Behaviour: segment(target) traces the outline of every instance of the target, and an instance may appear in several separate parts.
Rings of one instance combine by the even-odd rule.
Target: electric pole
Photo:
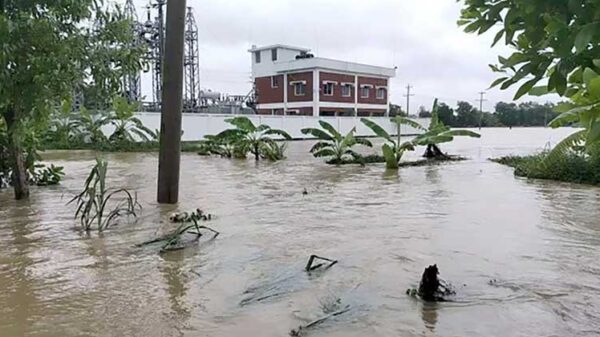
[[[160,141],[158,184],[157,201],[161,203],[174,204],[178,202],[180,170],[181,137],[184,60],[184,41],[186,6],[186,0],[168,0],[167,5],[166,32],[164,62],[162,69],[162,95]]]
[[[480,130],[482,126],[483,112],[483,102],[488,100],[484,99],[484,96],[486,93],[482,91],[483,92],[479,92],[480,98],[476,101],[479,101],[479,107],[480,115],[479,124],[479,128]]]
[[[407,116],[409,115],[410,101],[410,97],[415,95],[413,94],[411,94],[411,89],[413,88],[409,83],[406,88],[407,89],[407,93],[403,96],[407,98],[406,111]]]

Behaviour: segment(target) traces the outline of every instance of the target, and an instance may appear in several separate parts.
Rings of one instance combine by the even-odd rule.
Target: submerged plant
[[[255,126],[249,118],[244,116],[224,120],[228,123],[236,127],[236,129],[230,129],[220,133],[221,137],[234,139],[235,149],[240,151],[238,154],[249,152],[253,155],[258,162],[267,144],[273,143],[274,139],[270,137],[276,135],[288,140],[291,140],[291,136],[283,130],[271,128],[270,126],[264,124]]]
[[[102,231],[112,225],[117,218],[125,216],[137,216],[136,209],[141,209],[141,205],[137,201],[137,195],[133,195],[126,189],[110,189],[106,187],[106,177],[108,166],[107,161],[96,158],[96,164],[92,169],[85,183],[83,191],[72,199],[68,204],[77,203],[77,209],[74,218],[79,218],[81,225],[84,230],[89,231],[95,224],[98,231]],[[112,201],[120,196],[120,200]]]
[[[382,151],[386,164],[386,168],[391,169],[398,169],[400,161],[403,155],[407,151],[413,151],[415,147],[413,143],[409,141],[401,143],[401,125],[407,125],[420,130],[426,130],[419,123],[403,116],[397,116],[391,119],[398,127],[397,141],[384,129],[376,123],[366,118],[362,118],[361,122],[371,129],[376,135],[384,139],[386,143],[382,145]]]
[[[331,124],[321,120],[319,123],[323,129],[311,128],[306,128],[301,130],[302,133],[306,135],[311,135],[320,140],[311,148],[310,152],[316,157],[329,157],[328,163],[338,165],[348,160],[349,156],[353,161],[362,157],[351,148],[358,144],[360,144],[368,147],[372,147],[372,144],[369,140],[355,137],[356,128],[354,128],[344,136],[339,133]]]
[[[429,127],[426,132],[416,137],[412,142],[416,145],[426,146],[426,151],[423,156],[424,158],[447,159],[449,156],[442,152],[438,145],[444,143],[453,141],[455,136],[465,136],[477,138],[481,137],[479,134],[469,130],[452,130],[439,120],[438,113],[438,99],[435,99],[433,104],[431,120]]]
[[[170,222],[176,223],[180,224],[174,231],[162,237],[145,242],[136,246],[140,247],[151,244],[162,242],[161,252],[176,250],[186,248],[183,238],[186,234],[192,234],[195,239],[191,242],[198,241],[203,235],[201,231],[203,228],[214,233],[212,239],[214,239],[221,233],[211,228],[200,224],[200,222],[211,221],[213,217],[211,214],[205,213],[202,210],[198,209],[196,211],[179,213],[172,214],[169,218]]]
[[[284,153],[287,148],[287,144],[283,142],[279,143],[275,141],[271,141],[269,142],[265,142],[260,150],[261,158],[271,161],[275,162],[276,161],[282,160],[286,158]]]

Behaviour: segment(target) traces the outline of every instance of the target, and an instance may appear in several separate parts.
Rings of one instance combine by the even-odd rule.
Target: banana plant
[[[55,142],[64,146],[77,139],[81,134],[80,130],[77,126],[76,116],[72,110],[72,104],[71,100],[62,101],[61,107],[54,112],[51,117],[51,121],[46,136],[47,140],[51,142]]]
[[[401,125],[407,125],[419,130],[427,130],[417,122],[408,118],[400,116],[396,116],[390,120],[398,126],[397,131],[398,129],[397,139],[394,139],[386,130],[376,123],[371,120],[366,118],[362,118],[361,122],[371,129],[376,135],[382,138],[387,142],[382,145],[382,150],[386,163],[386,169],[398,169],[400,160],[402,159],[403,154],[407,151],[414,151],[415,147],[413,143],[409,141],[402,143],[401,140]]]
[[[482,137],[478,133],[468,130],[452,130],[439,120],[438,115],[438,99],[435,99],[432,110],[432,114],[430,124],[426,132],[413,139],[412,143],[415,145],[425,146],[427,147],[423,157],[427,158],[444,159],[449,158],[446,154],[442,152],[438,145],[444,143],[453,141],[455,136],[465,136],[477,138]]]
[[[139,106],[138,102],[130,103],[124,97],[116,97],[113,102],[113,107],[114,113],[109,116],[109,122],[116,128],[109,138],[109,141],[114,142],[135,142],[139,140],[147,142],[158,137],[151,129],[144,126],[139,118],[135,117],[135,113]],[[137,140],[135,136],[139,138]]]
[[[107,138],[102,130],[103,127],[108,124],[108,118],[101,114],[93,114],[87,109],[84,106],[79,113],[75,122],[74,125],[81,133],[84,139],[84,141],[96,144],[103,143],[107,142]]]
[[[237,117],[224,120],[228,123],[236,127],[235,129],[229,129],[220,133],[217,137],[225,139],[235,139],[235,144],[234,155],[236,151],[239,154],[249,152],[254,155],[256,161],[260,160],[263,149],[270,143],[276,141],[270,137],[276,135],[282,137],[286,140],[290,140],[293,138],[286,132],[279,129],[274,129],[267,125],[262,124],[262,125],[255,126],[250,119],[244,116]]]
[[[363,145],[368,147],[372,147],[372,143],[369,140],[355,137],[356,128],[352,129],[344,136],[337,131],[331,124],[321,120],[319,123],[322,129],[314,128],[306,128],[301,130],[302,133],[306,135],[310,135],[320,140],[311,148],[310,152],[316,157],[331,157],[326,163],[339,165],[343,163],[348,156],[355,160],[361,158],[361,156],[351,148],[358,144]]]

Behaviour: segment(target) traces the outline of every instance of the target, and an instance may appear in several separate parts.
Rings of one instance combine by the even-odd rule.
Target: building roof
[[[383,67],[344,61],[317,57],[298,59],[289,61],[285,61],[274,63],[274,70],[279,73],[283,73],[302,70],[315,69],[314,68],[343,72],[355,73],[369,75],[373,75],[385,77],[394,77],[396,74],[396,68]]]
[[[273,44],[275,45],[262,46],[264,47],[251,46],[253,47],[247,51],[249,52],[253,52],[271,49],[277,49],[275,48],[292,50],[302,52],[308,52],[311,50],[309,49],[300,47],[296,47],[282,44]]]

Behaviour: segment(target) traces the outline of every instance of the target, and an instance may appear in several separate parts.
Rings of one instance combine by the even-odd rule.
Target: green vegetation
[[[201,155],[218,155],[225,158],[229,158],[246,159],[249,152],[253,155],[256,161],[263,159],[274,161],[285,159],[284,152],[286,148],[286,144],[280,144],[271,136],[278,136],[286,140],[291,140],[291,136],[283,130],[274,129],[267,125],[263,125],[255,126],[249,118],[244,116],[224,120],[237,128],[225,130],[217,135],[207,135],[203,141],[199,142],[197,151]]]
[[[372,147],[372,143],[368,139],[356,138],[354,135],[357,129],[352,129],[348,134],[344,136],[337,131],[332,125],[324,121],[318,121],[322,128],[323,129],[311,128],[306,128],[301,130],[302,133],[306,135],[311,135],[320,140],[311,148],[310,152],[316,157],[329,157],[328,164],[334,164],[339,165],[349,161],[352,162],[360,161],[361,156],[351,148],[358,144],[363,145],[368,147]]]
[[[468,102],[459,101],[456,107],[452,107],[442,102],[439,103],[438,112],[438,117],[441,122],[450,127],[454,128],[477,127],[481,125],[483,127],[520,127],[545,126],[559,114],[554,111],[555,105],[551,103],[541,104],[534,102],[528,102],[519,104],[500,102],[496,104],[494,113],[486,112],[482,113]],[[418,117],[427,118],[431,117],[431,112],[423,108]]]
[[[134,39],[132,26],[121,10],[105,5],[102,0],[80,0],[56,1],[52,0],[26,1],[5,0],[0,3],[0,63],[3,70],[0,74],[0,119],[6,130],[6,150],[0,151],[8,154],[8,161],[12,171],[11,178],[17,200],[29,197],[28,181],[24,150],[24,136],[27,131],[47,129],[50,114],[61,102],[70,100],[76,91],[94,93],[95,97],[109,98],[120,89],[123,76],[141,69],[140,59],[144,52],[143,48],[131,48],[130,41]]]
[[[22,141],[23,143],[23,153],[25,172],[24,181],[29,185],[46,186],[59,184],[64,175],[63,167],[56,166],[52,165],[48,166],[38,163],[41,159],[36,149],[40,146],[36,133],[30,129],[23,133]],[[0,189],[8,187],[13,185],[13,167],[11,164],[11,157],[8,151],[8,139],[6,127],[0,118]]]
[[[433,104],[431,120],[427,131],[412,140],[413,145],[426,146],[426,150],[423,156],[430,159],[434,158],[447,159],[448,155],[444,154],[439,147],[439,144],[453,141],[455,136],[465,136],[478,138],[481,136],[473,131],[465,130],[452,130],[441,121],[438,116],[438,101],[436,98]]]
[[[408,125],[418,130],[425,130],[420,124],[406,117],[397,116],[392,119],[398,126],[397,140],[394,140],[388,132],[376,123],[366,118],[361,119],[361,122],[371,129],[376,135],[382,138],[387,142],[382,145],[383,158],[384,157],[387,169],[398,169],[400,161],[403,155],[407,151],[414,151],[415,148],[413,143],[409,141],[401,143],[400,137],[401,139],[400,125]]]
[[[600,163],[599,156],[589,156],[573,152],[562,156],[557,160],[548,160],[549,152],[542,153],[529,156],[507,156],[491,160],[514,168],[516,176],[534,179],[542,179],[596,185],[600,185]]]
[[[194,239],[190,242],[198,241],[203,235],[201,231],[203,228],[215,234],[211,237],[214,239],[221,233],[211,228],[200,224],[200,223],[212,220],[213,216],[210,214],[205,213],[198,208],[195,212],[189,212],[175,213],[170,216],[169,220],[171,222],[180,224],[175,230],[168,234],[158,238],[136,245],[139,247],[157,243],[162,243],[161,252],[184,249],[189,244],[184,241],[184,236],[187,234],[192,234]]]
[[[531,177],[572,181],[594,180],[596,174],[592,172],[598,157],[597,149],[600,143],[600,33],[600,18],[600,1],[579,0],[561,1],[528,0],[506,1],[497,0],[489,1],[466,0],[459,24],[465,27],[465,31],[481,34],[495,27],[500,28],[493,41],[493,45],[502,40],[517,51],[506,57],[499,56],[499,65],[491,65],[492,70],[502,75],[492,85],[506,89],[520,82],[515,98],[519,98],[526,94],[541,95],[552,93],[568,98],[570,102],[558,104],[555,111],[561,114],[549,123],[552,128],[568,125],[578,125],[585,128],[568,137],[549,153],[525,158],[517,164],[517,174]],[[584,179],[584,174],[591,176]],[[513,158],[511,162],[518,162]]]
[[[137,195],[133,195],[126,189],[109,189],[106,185],[106,176],[108,168],[108,164],[105,160],[96,159],[96,164],[92,169],[85,183],[83,191],[72,199],[68,204],[76,203],[77,209],[75,213],[75,218],[79,218],[82,228],[87,231],[91,230],[94,225],[96,225],[97,230],[101,232],[111,226],[119,217],[128,216],[137,216],[136,210],[142,206],[137,202]],[[113,200],[121,195],[121,199],[110,205]]]

